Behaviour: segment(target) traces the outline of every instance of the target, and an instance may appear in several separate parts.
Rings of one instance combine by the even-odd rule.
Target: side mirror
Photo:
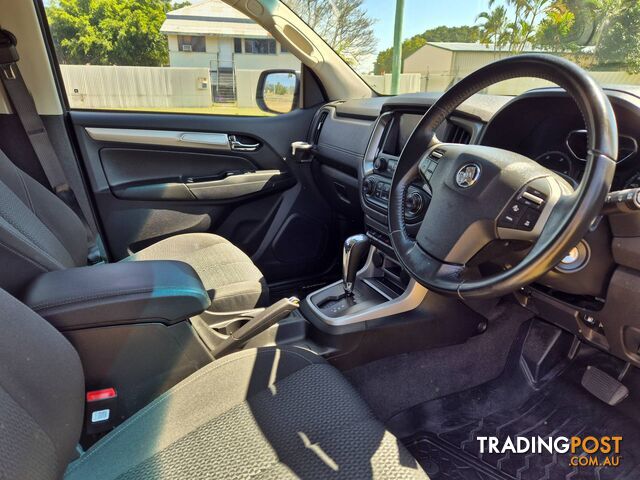
[[[265,70],[260,75],[257,87],[256,100],[257,104],[261,110],[271,113],[280,114],[287,113],[297,108],[299,103],[300,83],[298,74],[292,70]]]

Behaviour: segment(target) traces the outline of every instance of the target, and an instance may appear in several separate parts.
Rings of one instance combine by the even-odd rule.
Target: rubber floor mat
[[[640,404],[637,393],[640,381],[636,368],[625,381],[631,387],[632,395],[614,408],[597,399],[580,386],[580,380],[587,365],[595,363],[612,372],[619,366],[608,356],[589,349],[569,364],[552,380],[536,386],[529,379],[518,360],[500,377],[493,381],[469,390],[421,404],[402,414],[403,418],[395,421],[413,424],[415,433],[403,441],[433,480],[465,479],[480,480],[492,479],[605,480],[640,479]],[[540,436],[545,439],[552,437],[622,436],[619,466],[603,465],[604,459],[613,455],[594,453],[599,465],[583,466],[571,466],[572,453],[499,453],[481,452],[478,437],[497,437],[501,447],[508,438]]]

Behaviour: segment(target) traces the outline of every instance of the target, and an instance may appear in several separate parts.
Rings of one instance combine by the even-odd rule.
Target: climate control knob
[[[422,212],[424,202],[422,197],[418,192],[414,192],[408,194],[405,200],[405,207],[408,213],[412,215],[417,215]]]
[[[375,170],[379,172],[382,172],[386,170],[388,165],[387,159],[386,159],[382,157],[377,157],[379,158],[376,158],[373,165]]]
[[[368,196],[373,194],[375,189],[375,183],[372,179],[366,178],[363,182],[362,186],[362,190],[363,194]]]

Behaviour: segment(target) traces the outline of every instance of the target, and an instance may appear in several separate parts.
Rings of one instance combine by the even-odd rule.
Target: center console
[[[331,284],[309,295],[301,306],[305,317],[319,329],[339,334],[363,328],[369,323],[412,312],[424,301],[427,293],[426,289],[411,279],[397,262],[393,253],[387,225],[388,204],[392,181],[402,149],[424,113],[416,111],[390,111],[381,114],[374,125],[373,132],[363,159],[359,165],[360,201],[365,217],[366,234],[349,238],[345,243],[343,281]],[[430,201],[430,192],[424,190],[421,184],[417,182],[407,191],[405,217],[409,231],[416,234]],[[351,253],[355,247],[361,253],[356,260]]]
[[[399,157],[410,135],[422,116],[421,113],[409,111],[394,111],[383,113],[379,118],[375,126],[371,141],[361,169],[361,202],[365,215],[365,222],[367,229],[367,234],[378,248],[390,254],[390,242],[387,227],[387,214],[389,197],[393,175],[396,169]],[[407,191],[405,206],[405,219],[409,233],[416,233],[427,209],[430,201],[430,192],[424,190],[421,183],[417,182]]]
[[[382,112],[375,123],[367,148],[359,166],[360,201],[364,215],[365,235],[349,238],[345,244],[345,256],[354,243],[371,245],[357,272],[354,266],[350,271],[354,279],[349,279],[346,269],[343,282],[336,282],[309,295],[302,306],[303,313],[316,326],[333,332],[359,328],[370,322],[401,315],[405,317],[417,313],[427,297],[427,290],[409,277],[396,259],[391,243],[388,226],[388,206],[393,177],[401,154],[408,140],[424,114],[424,109],[406,108],[402,107]],[[424,219],[431,200],[431,190],[417,177],[415,182],[407,189],[404,212],[406,227],[410,236],[416,235]],[[460,118],[449,118],[436,132],[437,137],[446,142],[468,143],[477,132],[472,123]]]

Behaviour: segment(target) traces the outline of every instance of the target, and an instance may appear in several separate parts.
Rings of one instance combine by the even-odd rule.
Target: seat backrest
[[[54,194],[14,165],[4,153],[0,151],[0,266],[0,287],[15,295],[21,295],[23,287],[36,276],[41,273],[54,270],[86,265],[87,261],[88,243],[85,229],[81,221],[71,209]]]
[[[84,379],[81,363],[76,351],[68,341],[46,321],[6,292],[0,289],[0,479],[51,479],[60,478],[72,458],[81,433],[84,404]]]

